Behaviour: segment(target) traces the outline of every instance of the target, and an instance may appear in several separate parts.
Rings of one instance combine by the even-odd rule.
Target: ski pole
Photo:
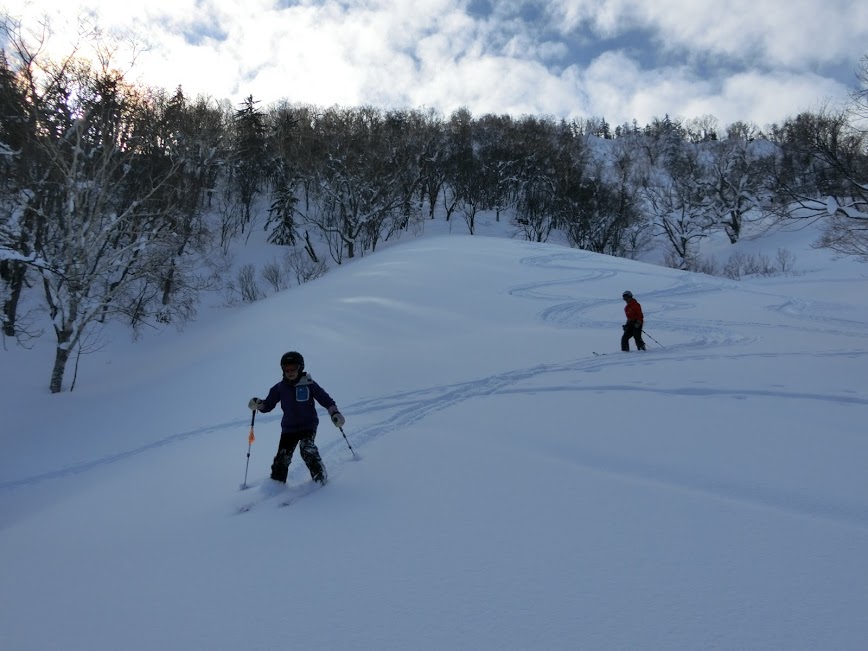
[[[349,442],[344,432],[342,427],[339,427],[340,430],[344,439],[348,446],[354,458],[357,456]]]
[[[666,348],[661,344],[655,339],[646,332],[647,331],[642,330],[642,332],[645,336],[646,335],[659,346],[663,348]]]
[[[247,460],[245,470],[244,482],[242,485],[241,490],[245,490],[247,487],[247,481],[248,471],[252,445],[255,440],[254,429],[255,418],[256,414],[256,410],[253,410],[251,421],[250,429],[248,437],[248,443]]]

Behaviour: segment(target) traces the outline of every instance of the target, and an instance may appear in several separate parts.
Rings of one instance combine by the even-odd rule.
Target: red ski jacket
[[[640,303],[634,298],[627,302],[624,308],[625,314],[628,321],[644,321],[644,319]]]

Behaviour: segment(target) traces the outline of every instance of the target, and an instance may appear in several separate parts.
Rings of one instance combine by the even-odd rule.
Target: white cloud
[[[466,105],[475,114],[489,113],[532,114],[548,113],[552,98],[560,94],[559,79],[551,75],[539,63],[489,56],[479,58],[456,61],[443,69],[436,77],[421,85],[413,95],[416,105],[441,106],[446,113]]]
[[[462,105],[474,112],[553,114],[569,117],[605,116],[613,124],[636,119],[642,124],[655,116],[714,114],[724,123],[742,119],[764,125],[815,105],[824,98],[846,96],[846,84],[820,72],[822,65],[857,64],[868,37],[868,4],[845,0],[792,0],[734,0],[727,4],[672,0],[649,3],[638,0],[552,0],[548,2],[490,2],[490,15],[473,18],[460,0],[429,0],[413,3],[390,0],[299,2],[285,6],[273,0],[205,0],[153,0],[128,6],[108,0],[87,0],[81,5],[98,14],[99,25],[115,30],[133,30],[152,47],[138,59],[133,77],[170,90],[181,84],[189,95],[200,93],[237,102],[250,94],[266,104],[283,98],[322,106],[374,104],[385,107],[435,107],[446,113]],[[9,8],[12,14],[49,12],[58,28],[75,11],[57,0],[16,1]],[[65,40],[56,42],[58,54],[70,43]],[[634,38],[636,43],[613,42]]]
[[[723,55],[739,61],[761,65],[795,67],[818,63],[855,61],[863,53],[868,42],[868,4],[857,0],[731,0],[725,3],[699,2],[695,0],[658,0],[652,3],[641,0],[614,0],[601,4],[591,20],[603,34],[609,35],[637,28],[653,29],[660,47],[684,49],[695,55]]]
[[[846,88],[836,82],[809,73],[801,74],[775,73],[771,74],[743,73],[726,79],[718,95],[708,100],[731,105],[731,114],[746,114],[749,106],[755,114],[766,117],[760,124],[774,121],[774,116],[779,113],[781,105],[790,106],[789,116],[802,111],[816,110],[827,101],[834,104],[846,94]]]
[[[577,83],[585,87],[587,96],[592,98],[589,109],[592,114],[605,116],[613,125],[636,118],[641,125],[662,116],[690,118],[708,114],[717,117],[723,126],[738,120],[755,122],[761,127],[806,110],[816,109],[825,99],[842,98],[846,93],[846,87],[811,73],[800,74],[751,72],[734,74],[713,80],[699,78],[687,67],[664,68],[652,71],[642,71],[637,63],[623,53],[607,53],[599,58],[577,79]]]

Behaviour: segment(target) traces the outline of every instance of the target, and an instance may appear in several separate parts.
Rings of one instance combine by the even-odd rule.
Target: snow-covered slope
[[[403,242],[305,285],[242,308],[212,312],[182,333],[166,332],[129,345],[121,336],[85,361],[75,392],[50,396],[44,386],[50,350],[3,351],[0,393],[0,648],[13,650],[182,649],[697,649],[861,649],[868,638],[868,472],[866,363],[868,308],[864,266],[846,261],[834,263],[794,241],[798,275],[735,282],[544,244],[454,234]],[[279,355],[292,348],[304,352],[309,372],[334,396],[348,420],[344,431],[362,460],[354,461],[340,433],[324,418],[317,439],[333,481],[284,509],[268,498],[248,513],[236,513],[260,489],[238,490],[244,477],[250,421],[246,403],[277,380]],[[279,433],[279,412],[257,417],[249,468],[250,483],[265,481]],[[624,289],[633,290],[646,314],[648,353],[619,352]],[[309,482],[299,458],[293,460],[290,485]]]

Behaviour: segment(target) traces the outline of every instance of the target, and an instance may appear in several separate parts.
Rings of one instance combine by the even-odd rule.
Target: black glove
[[[622,326],[622,330],[626,331],[627,327],[627,324],[623,324]]]

